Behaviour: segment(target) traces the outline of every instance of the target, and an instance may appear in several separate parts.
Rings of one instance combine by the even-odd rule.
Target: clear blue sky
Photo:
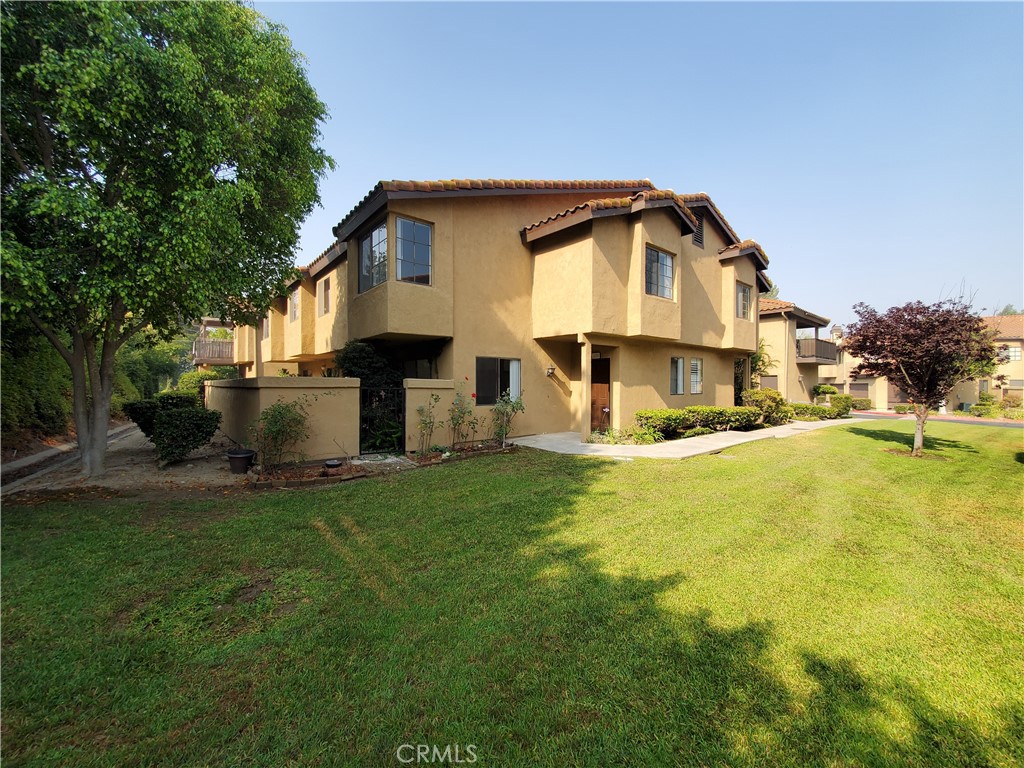
[[[781,286],[781,297],[843,324],[853,319],[852,305],[861,300],[881,309],[915,299],[931,302],[967,291],[978,310],[1024,305],[1024,9],[1021,3],[772,3],[360,4],[338,3],[256,3],[256,9],[286,27],[295,47],[307,57],[310,80],[331,112],[323,143],[338,165],[321,187],[323,206],[304,225],[297,263],[307,263],[332,242],[331,229],[380,179],[506,178],[585,179],[649,178],[661,188],[710,194],[741,237],[759,240],[771,260],[769,276]]]

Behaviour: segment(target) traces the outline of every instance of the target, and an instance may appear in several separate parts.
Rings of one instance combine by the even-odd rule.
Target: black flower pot
[[[245,474],[254,461],[256,453],[253,449],[232,449],[226,453],[232,473],[237,474]]]

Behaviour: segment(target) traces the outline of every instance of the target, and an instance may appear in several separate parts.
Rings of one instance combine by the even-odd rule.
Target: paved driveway
[[[861,423],[866,419],[852,418],[814,422],[794,422],[782,426],[749,432],[719,432],[714,434],[647,445],[613,445],[582,443],[578,432],[566,432],[545,434],[514,438],[510,441],[519,445],[557,453],[626,459],[637,458],[667,458],[677,459],[718,452],[726,448],[757,440],[788,437],[817,429]]]

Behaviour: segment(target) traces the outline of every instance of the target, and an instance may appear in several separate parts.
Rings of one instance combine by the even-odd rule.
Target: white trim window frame
[[[703,394],[703,358],[691,357],[690,370],[690,394]]]
[[[359,240],[359,261],[358,292],[363,293],[387,281],[388,260],[387,225],[386,220],[381,222]]]
[[[752,287],[744,283],[736,281],[736,316],[738,319],[751,320],[752,298]]]
[[[649,295],[672,300],[674,296],[674,255],[647,244],[645,254],[645,293]]]
[[[317,299],[318,317],[322,317],[330,312],[330,299],[331,281],[330,276],[326,276],[317,282]]]

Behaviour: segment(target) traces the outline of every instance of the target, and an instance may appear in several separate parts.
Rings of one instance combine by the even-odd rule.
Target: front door
[[[591,361],[591,376],[592,380],[591,393],[591,430],[604,432],[610,427],[610,358],[598,358]]]

